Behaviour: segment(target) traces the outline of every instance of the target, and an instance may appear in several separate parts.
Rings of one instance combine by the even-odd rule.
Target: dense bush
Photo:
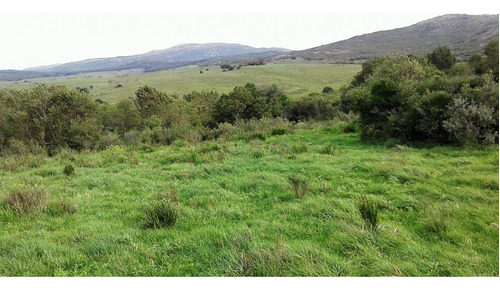
[[[435,50],[427,55],[427,57],[430,63],[434,65],[440,70],[445,70],[449,69],[456,63],[456,59],[455,55],[451,52],[450,48],[446,46],[438,46]]]
[[[362,72],[355,77],[350,87],[341,91],[340,110],[345,113],[352,111],[358,113],[362,140],[378,140],[397,139],[403,141],[419,141],[445,143],[468,144],[472,143],[489,144],[498,142],[498,84],[491,73],[484,74],[479,77],[472,72],[476,70],[467,64],[453,65],[451,52],[441,46],[427,56],[428,60],[419,57],[398,55],[377,59],[364,66]],[[490,44],[490,49],[494,51],[494,45]],[[436,67],[447,72],[438,71]],[[450,59],[442,60],[443,56]],[[486,56],[482,62],[489,58]]]
[[[253,84],[249,83],[242,87],[240,86],[234,88],[229,94],[224,94],[219,98],[215,104],[213,118],[218,123],[233,123],[239,120],[259,119],[263,117],[275,117],[282,116],[283,107],[287,104],[287,97],[275,86],[267,87],[259,89]]]
[[[142,117],[146,119],[154,115],[161,115],[168,105],[172,102],[172,98],[166,94],[159,91],[153,87],[147,85],[142,87],[141,87],[136,91],[135,96],[134,102]]]
[[[469,59],[469,64],[477,75],[481,75],[485,73],[490,73],[493,75],[493,79],[498,83],[499,79],[499,40],[493,40],[488,43],[484,50],[484,56],[477,54],[472,55]]]
[[[131,99],[126,99],[120,101],[114,105],[106,105],[100,106],[100,116],[101,122],[105,131],[110,131],[118,134],[123,137],[126,132],[133,130],[137,130],[142,129],[143,125],[143,120],[140,112],[138,108]]]
[[[67,147],[78,150],[92,148],[98,141],[102,126],[98,119],[97,110],[98,105],[89,98],[88,94],[58,86],[49,86],[41,85],[31,90],[23,90],[11,91],[0,99],[0,146],[5,147],[12,139],[16,139],[27,144],[43,147],[50,152],[59,147]]]
[[[482,104],[477,104],[473,101],[468,101],[461,97],[452,100],[454,101],[448,106],[451,116],[443,122],[444,129],[449,133],[450,137],[455,143],[464,144],[470,143],[493,144],[498,140],[498,127],[494,119],[494,109]]]
[[[284,117],[291,121],[297,122],[298,121],[323,120],[328,120],[333,118],[336,112],[333,100],[328,96],[316,94],[312,94],[301,98],[295,101],[290,102],[284,109]]]

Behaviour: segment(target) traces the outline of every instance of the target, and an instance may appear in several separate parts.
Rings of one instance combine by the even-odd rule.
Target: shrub
[[[305,178],[294,175],[288,177],[290,185],[291,185],[292,189],[294,192],[296,197],[300,199],[304,197],[308,192],[309,191],[309,187],[306,179]]]
[[[241,86],[236,87],[228,94],[222,94],[215,104],[213,119],[220,123],[224,122],[233,123],[239,119],[248,120],[254,118],[259,119],[263,117],[266,109],[266,105],[265,100],[260,93],[256,89],[254,84],[248,84],[243,87]]]
[[[142,144],[144,145],[141,145],[139,149],[140,149],[141,152],[147,153],[151,153],[155,151],[154,147],[150,145],[146,144]]]
[[[436,49],[427,55],[429,62],[436,66],[439,70],[445,70],[449,69],[454,65],[456,61],[456,57],[455,56],[451,51],[449,47],[445,46],[438,46]]]
[[[264,133],[260,132],[253,132],[248,134],[247,135],[247,139],[250,140],[254,140],[256,139],[264,141],[266,140],[266,135]]]
[[[26,142],[18,140],[14,138],[8,139],[8,143],[5,149],[6,150],[2,152],[2,155],[25,155],[29,154],[38,155],[42,155],[46,154],[46,151],[42,147],[35,144],[26,143]]]
[[[259,140],[264,141],[266,140],[266,136],[264,133],[260,132],[243,132],[245,133],[236,134],[235,137],[236,140],[246,140],[244,141]]]
[[[327,86],[323,88],[322,93],[325,94],[331,94],[335,93],[334,89],[328,86]]]
[[[15,155],[2,158],[2,162],[0,162],[0,170],[7,171],[13,171],[20,167],[36,168],[41,166],[44,159],[44,157],[39,155],[38,156],[34,155]]]
[[[4,201],[10,206],[17,215],[21,215],[34,213],[38,213],[44,210],[46,206],[47,195],[44,189],[34,189],[30,188],[26,189],[16,188],[9,194],[5,194],[3,197]]]
[[[140,131],[132,130],[127,132],[126,132],[123,137],[124,143],[125,145],[130,146],[139,146],[141,143]]]
[[[189,144],[186,140],[180,139],[178,139],[174,141],[170,144],[173,147],[178,148],[182,148],[188,146]]]
[[[287,129],[282,127],[274,127],[276,128],[272,128],[271,133],[272,136],[281,135],[283,135],[287,133]]]
[[[495,123],[494,114],[493,109],[481,104],[476,104],[472,101],[469,102],[463,98],[458,98],[453,100],[453,102],[449,107],[451,117],[447,120],[443,122],[443,126],[446,131],[448,131],[453,141],[460,144],[474,143],[487,144],[492,144],[498,141],[498,128]]]
[[[179,215],[180,209],[178,201],[178,192],[176,188],[172,187],[169,193],[158,194],[154,199],[150,201],[144,206],[145,222],[145,227],[150,228],[155,228],[170,227],[174,226],[178,219]]]
[[[361,216],[364,221],[367,228],[372,231],[376,230],[378,227],[378,204],[374,201],[368,198],[364,195],[360,197],[360,198],[357,202],[357,207],[359,212]]]
[[[316,95],[309,95],[289,103],[284,109],[284,115],[288,120],[296,122],[300,121],[319,120],[328,120],[333,118],[336,111],[334,107],[331,99],[326,96]]]
[[[73,175],[75,170],[73,166],[71,165],[66,165],[63,170],[63,173],[67,176]]]
[[[109,147],[111,147],[117,145],[121,145],[122,143],[120,136],[118,134],[111,132],[108,133],[103,135],[99,138],[98,147],[98,149],[103,150]]]

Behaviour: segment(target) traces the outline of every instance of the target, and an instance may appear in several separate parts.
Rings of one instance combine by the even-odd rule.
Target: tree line
[[[35,151],[46,151],[50,155],[63,148],[78,150],[91,149],[102,149],[112,144],[143,145],[170,144],[176,140],[181,139],[193,142],[218,138],[229,126],[252,120],[279,118],[292,122],[330,120],[339,115],[352,112],[359,115],[359,125],[362,139],[375,141],[393,138],[403,142],[423,141],[428,142],[465,144],[470,143],[489,144],[498,143],[498,41],[493,41],[485,48],[484,55],[473,55],[467,63],[456,64],[452,52],[446,47],[439,47],[427,56],[394,55],[367,61],[351,83],[337,92],[327,86],[321,93],[313,93],[292,101],[275,85],[259,87],[251,83],[233,88],[232,92],[221,94],[211,91],[194,92],[181,96],[167,94],[147,85],[138,88],[133,98],[124,99],[112,104],[92,100],[88,92],[59,86],[40,85],[36,88],[0,92],[0,154],[22,154]]]
[[[212,91],[193,92],[182,96],[166,94],[149,85],[140,87],[133,98],[124,99],[112,104],[100,101],[94,101],[87,92],[62,86],[54,86],[40,85],[32,89],[11,90],[0,95],[0,154],[23,153],[44,150],[51,155],[64,147],[75,150],[92,149],[101,149],[114,144],[138,145],[142,144],[157,145],[168,145],[178,139],[196,142],[197,141],[215,139],[229,126],[251,120],[282,118],[297,121],[332,119],[334,114],[334,94],[312,94],[292,102],[276,85],[258,87],[254,84],[249,83],[243,86],[237,86],[229,93],[220,95]]]

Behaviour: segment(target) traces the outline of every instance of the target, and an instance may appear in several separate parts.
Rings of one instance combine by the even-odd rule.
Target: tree
[[[160,115],[163,110],[165,110],[166,106],[172,102],[172,99],[166,94],[159,91],[155,88],[147,85],[139,88],[135,93],[136,97],[134,102],[140,112],[143,119],[147,119],[153,115]]]
[[[451,68],[456,62],[456,58],[454,54],[453,54],[448,46],[438,46],[435,50],[427,55],[427,57],[430,63],[434,65],[440,70],[447,70]]]
[[[486,57],[484,62],[486,71],[490,71],[493,75],[494,79],[498,84],[499,76],[499,41],[497,40],[491,40],[485,48],[484,53]]]
[[[104,127],[104,130],[111,131],[117,133],[122,137],[126,132],[142,128],[143,121],[138,109],[130,99],[124,99],[115,104],[111,105],[105,105],[101,106],[101,121]]]
[[[235,87],[229,94],[223,94],[217,101],[215,105],[214,118],[219,123],[225,122],[234,123],[237,119],[247,120],[254,119],[252,118],[259,119],[265,115],[267,108],[266,101],[254,84],[248,83],[244,87],[240,86]]]
[[[469,58],[468,62],[475,74],[479,75],[483,74],[485,70],[484,69],[483,59],[482,59],[481,55],[477,54],[474,54]]]
[[[327,86],[323,88],[322,93],[325,94],[333,94],[335,92],[334,89],[328,86]]]
[[[91,100],[88,94],[58,86],[51,86],[41,85],[31,90],[25,90],[13,91],[0,99],[0,139],[0,145],[9,143],[9,140],[19,140],[26,144],[31,144],[45,148],[50,152],[54,149],[66,146],[73,149],[79,150],[93,147],[98,141],[101,131],[101,125],[97,117],[97,103]]]
[[[362,70],[356,75],[351,83],[352,86],[359,86],[366,83],[368,79],[373,73],[375,69],[379,64],[383,62],[383,58],[376,58],[371,60],[367,61],[362,64]]]

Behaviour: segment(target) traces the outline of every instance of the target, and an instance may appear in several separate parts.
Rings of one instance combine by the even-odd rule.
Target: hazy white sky
[[[81,60],[91,58],[138,54],[157,49],[163,49],[182,43],[204,43],[213,42],[236,43],[259,47],[282,47],[296,50],[309,48],[349,38],[361,34],[407,26],[439,15],[451,13],[498,14],[498,9],[493,7],[484,11],[460,6],[460,1],[454,1],[454,8],[449,10],[436,6],[432,9],[404,8],[399,1],[376,1],[377,5],[372,7],[370,2],[356,1],[359,7],[332,5],[332,1],[322,1],[318,0],[277,2],[256,0],[245,2],[232,1],[183,1],[179,4],[169,6],[153,0],[146,0],[131,2],[122,0],[118,3],[108,3],[91,0],[83,2],[50,0],[33,2],[22,0],[17,0],[16,4],[0,8],[2,12],[11,12],[0,16],[0,69],[22,69],[30,67]],[[422,5],[433,1],[421,0]],[[226,6],[216,6],[218,2]]]

